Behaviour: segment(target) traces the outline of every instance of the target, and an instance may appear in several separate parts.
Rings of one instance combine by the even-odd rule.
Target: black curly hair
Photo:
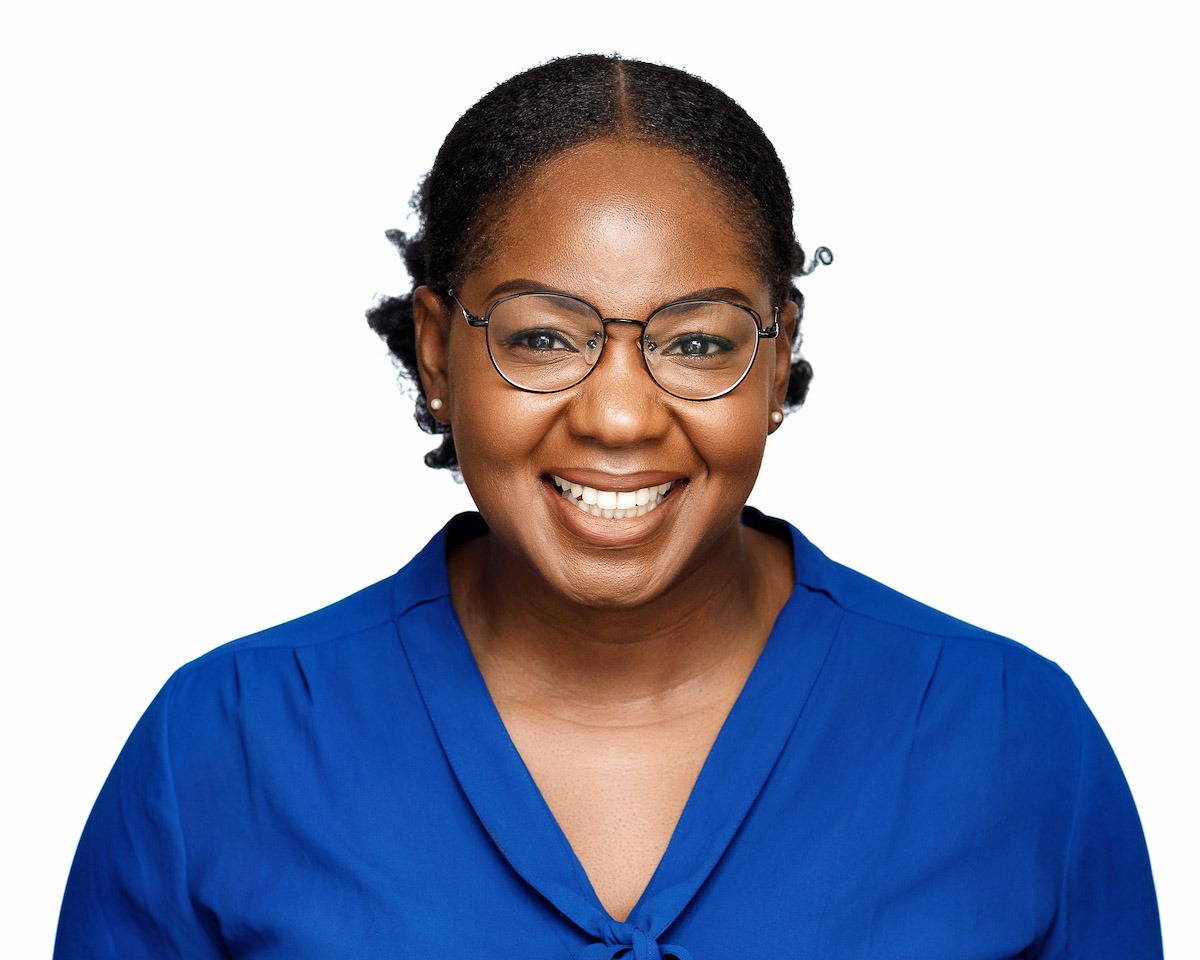
[[[415,287],[425,285],[444,295],[485,258],[508,201],[546,160],[586,142],[608,138],[636,140],[677,150],[703,168],[742,215],[742,227],[777,303],[792,299],[799,308],[785,407],[790,410],[804,403],[813,369],[799,354],[799,323],[805,301],[792,279],[804,270],[805,255],[794,236],[792,196],[787,177],[774,148],[758,124],[730,97],[698,77],[671,67],[606,55],[587,54],[553,60],[502,82],[465,112],[452,128],[412,201],[421,226],[412,237],[391,229],[386,236],[399,250]],[[371,328],[380,335],[417,391],[415,419],[426,433],[444,435],[440,446],[424,457],[430,467],[458,470],[451,428],[431,416],[417,370],[412,294],[383,298],[366,313]]]

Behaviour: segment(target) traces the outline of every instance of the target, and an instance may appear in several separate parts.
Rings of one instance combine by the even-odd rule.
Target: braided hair
[[[615,56],[588,54],[554,60],[509,78],[468,109],[452,128],[412,200],[420,228],[411,236],[393,229],[386,236],[398,248],[415,287],[425,285],[444,294],[486,259],[507,204],[543,163],[569,149],[598,139],[626,139],[671,148],[699,164],[729,199],[743,221],[740,226],[777,303],[791,298],[799,309],[785,407],[790,410],[804,403],[813,369],[799,354],[799,322],[805,301],[792,279],[804,271],[805,255],[794,236],[792,195],[785,171],[769,139],[755,121],[730,97],[701,79],[679,69]],[[442,435],[441,445],[424,457],[428,467],[458,469],[451,428],[432,417],[418,373],[411,293],[382,299],[366,313],[371,328],[381,336],[416,390],[415,420],[426,433]]]

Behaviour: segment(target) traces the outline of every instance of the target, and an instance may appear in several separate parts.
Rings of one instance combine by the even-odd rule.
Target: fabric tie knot
[[[589,945],[578,956],[578,960],[692,960],[691,954],[680,946],[669,944],[660,944],[645,931],[628,923],[609,921],[603,931],[604,942]]]

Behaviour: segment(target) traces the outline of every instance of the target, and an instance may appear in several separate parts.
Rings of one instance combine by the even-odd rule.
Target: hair
[[[544,162],[574,147],[600,139],[627,139],[673,149],[701,166],[738,212],[752,253],[778,304],[790,298],[798,307],[785,409],[792,410],[804,403],[813,371],[799,351],[804,299],[792,280],[804,271],[805,255],[794,236],[792,195],[786,174],[770,140],[743,108],[716,87],[680,69],[615,56],[588,54],[553,60],[509,78],[468,109],[452,128],[412,200],[420,228],[411,236],[394,229],[385,234],[400,252],[415,287],[426,285],[444,296],[485,259],[507,205]],[[458,464],[450,426],[432,417],[418,374],[412,292],[382,299],[366,313],[371,328],[381,336],[416,392],[415,420],[425,432],[442,436],[441,445],[424,456],[427,466],[457,471]]]

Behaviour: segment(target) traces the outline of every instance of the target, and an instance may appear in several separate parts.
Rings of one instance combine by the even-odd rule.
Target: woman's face
[[[729,545],[740,543],[738,518],[757,476],[773,411],[780,410],[790,366],[791,303],[780,306],[781,337],[763,340],[748,376],[731,394],[701,403],[670,396],[649,378],[639,349],[640,327],[609,323],[603,354],[588,379],[561,393],[534,394],[512,387],[492,368],[484,330],[470,327],[457,309],[448,310],[429,290],[421,289],[414,300],[426,395],[444,400],[438,416],[452,425],[462,475],[497,544],[539,574],[548,588],[575,602],[602,607],[635,607],[660,597],[683,578],[730,561]],[[547,289],[581,298],[607,316],[643,320],[664,304],[691,298],[721,298],[754,308],[768,326],[776,306],[727,201],[696,164],[670,149],[618,141],[599,141],[571,150],[546,164],[505,211],[485,262],[455,292],[468,311],[480,317],[503,294]],[[596,517],[563,498],[554,477],[612,495],[672,484],[662,502],[641,516]]]

